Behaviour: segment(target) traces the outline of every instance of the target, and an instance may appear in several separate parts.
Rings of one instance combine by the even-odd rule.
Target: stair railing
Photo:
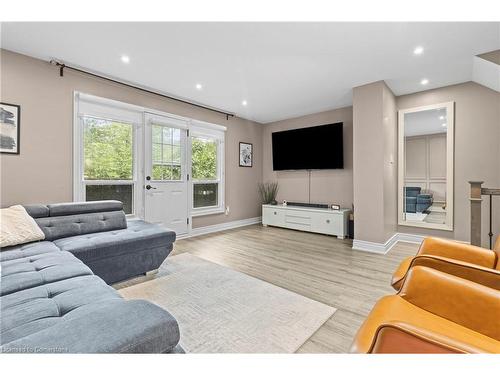
[[[483,181],[469,181],[470,185],[471,223],[471,245],[481,246],[481,214],[482,196],[489,196],[489,244],[491,250],[493,243],[493,196],[500,196],[500,188],[482,188]]]

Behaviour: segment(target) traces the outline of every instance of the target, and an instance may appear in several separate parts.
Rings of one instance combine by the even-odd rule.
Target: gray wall
[[[469,188],[468,180],[478,180],[485,181],[484,187],[500,187],[500,93],[475,83],[469,82],[460,84],[403,96],[397,97],[397,109],[403,109],[451,101],[455,101],[455,174],[454,207],[455,212],[453,232],[431,230],[402,226],[398,226],[398,232],[434,235],[465,241],[470,241],[470,219]],[[482,228],[482,245],[487,247],[488,241],[488,203],[483,201]],[[500,232],[500,197],[494,197],[494,234]]]
[[[352,106],[300,117],[271,123],[264,125],[263,136],[263,181],[278,181],[279,185],[278,201],[283,200],[302,202],[308,202],[308,171],[282,171],[274,172],[272,168],[272,132],[340,122],[344,123],[344,170],[320,170],[311,172],[311,203],[337,203],[344,207],[351,208],[353,201],[353,182],[352,178],[353,172],[352,149],[353,142],[352,137]]]
[[[354,174],[353,178],[354,186],[354,205],[355,239],[369,242],[384,243],[396,232],[396,192],[397,179],[396,156],[397,129],[396,122],[396,102],[393,94],[383,80],[369,84],[353,88],[353,132]]]
[[[0,203],[2,207],[19,203],[24,204],[37,202],[46,203],[68,201],[72,201],[72,149],[73,91],[78,91],[147,107],[204,121],[220,124],[227,127],[226,140],[226,205],[230,206],[230,215],[212,215],[194,218],[192,226],[196,227],[260,216],[260,201],[257,190],[257,185],[262,179],[262,125],[239,118],[233,118],[227,121],[223,115],[104,81],[66,70],[64,78],[60,78],[57,69],[46,62],[0,49],[1,57],[1,101],[21,105],[21,155],[1,155],[1,182]],[[238,157],[238,141],[253,143],[254,149],[254,163],[252,168],[240,168]]]

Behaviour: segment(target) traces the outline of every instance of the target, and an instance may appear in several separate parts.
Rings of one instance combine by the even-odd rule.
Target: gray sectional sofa
[[[125,301],[109,284],[142,274],[159,267],[172,249],[176,233],[139,220],[126,220],[121,202],[115,201],[91,202],[25,206],[26,210],[35,220],[45,234],[45,240],[1,249],[0,256],[1,275],[0,296],[1,317],[0,324],[0,350],[5,353],[26,353],[38,352],[61,353],[128,353],[133,352],[150,353],[183,352],[179,345],[179,328],[176,319],[163,309],[149,302],[140,300]]]

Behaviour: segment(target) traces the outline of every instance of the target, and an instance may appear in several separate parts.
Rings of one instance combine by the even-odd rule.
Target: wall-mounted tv
[[[277,171],[282,170],[337,169],[343,169],[343,123],[332,124],[310,127],[272,133],[273,170]]]

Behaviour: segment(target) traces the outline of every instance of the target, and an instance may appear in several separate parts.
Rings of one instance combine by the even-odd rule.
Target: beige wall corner
[[[72,201],[72,148],[73,92],[77,91],[138,105],[170,113],[226,126],[226,206],[230,206],[230,215],[220,214],[194,218],[192,227],[198,227],[257,217],[261,215],[257,185],[262,179],[262,125],[257,123],[236,117],[226,121],[225,116],[187,104],[181,103],[66,70],[64,78],[59,77],[58,70],[47,62],[4,50],[0,50],[1,66],[1,100],[21,105],[21,143],[20,155],[0,155],[1,183],[0,205],[4,207],[14,204],[45,203]],[[239,168],[239,152],[238,145],[239,141],[253,143],[254,162],[252,168]]]
[[[396,147],[397,143],[396,102],[394,95],[383,81],[373,83],[353,88],[353,150],[354,172],[353,176],[354,196],[355,239],[383,244],[396,232],[397,177],[396,172]]]

